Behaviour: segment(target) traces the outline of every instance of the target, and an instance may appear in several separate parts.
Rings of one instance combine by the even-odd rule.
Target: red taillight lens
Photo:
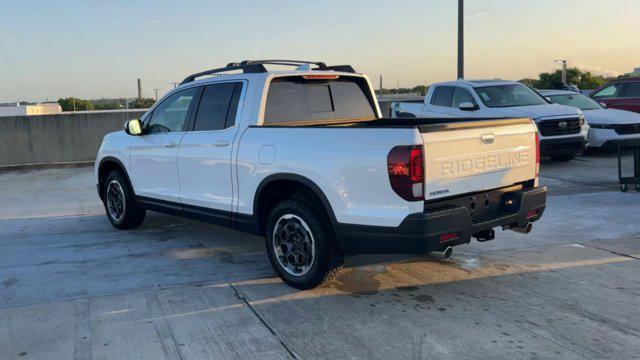
[[[456,233],[444,233],[439,236],[439,241],[442,243],[458,238],[458,234]]]
[[[537,178],[539,174],[540,160],[540,145],[539,134],[537,131],[535,134],[535,139],[536,153],[535,157],[536,161],[536,170],[535,174]]]
[[[526,217],[528,219],[532,218],[538,215],[538,211],[536,210],[532,210],[527,212]]]
[[[424,178],[423,163],[423,159],[422,146],[418,147],[413,147],[410,152],[410,166],[409,170],[411,181],[415,183],[422,182]]]
[[[424,199],[423,193],[424,183],[424,164],[423,149],[421,145],[416,146],[395,146],[389,153],[387,159],[388,173],[392,189],[402,198],[409,201],[418,201]]]

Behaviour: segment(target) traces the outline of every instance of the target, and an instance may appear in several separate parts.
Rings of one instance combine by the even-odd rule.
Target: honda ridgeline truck
[[[554,161],[569,161],[582,152],[587,145],[589,127],[580,110],[575,108],[551,103],[535,91],[518,82],[498,80],[461,80],[432,84],[429,88],[424,100],[420,102],[396,102],[391,104],[391,117],[420,117],[455,118],[478,117],[482,118],[519,117],[528,117],[534,120],[539,130],[542,155],[551,157]]]
[[[278,275],[289,285],[305,290],[330,280],[338,272],[346,255],[369,253],[421,253],[438,250],[450,255],[452,246],[467,243],[473,237],[481,241],[493,240],[495,227],[526,233],[542,215],[546,204],[546,188],[538,187],[538,133],[531,119],[524,118],[478,121],[462,121],[382,118],[369,79],[349,66],[328,66],[323,63],[266,60],[242,62],[188,76],[181,85],[169,92],[140,118],[128,121],[124,130],[106,135],[97,155],[95,171],[97,189],[110,222],[118,229],[132,229],[142,224],[147,209],[197,219],[266,237],[267,256]],[[267,71],[272,64],[297,66],[288,71]]]

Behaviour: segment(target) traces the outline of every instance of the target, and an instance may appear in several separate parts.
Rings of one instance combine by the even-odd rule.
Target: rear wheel
[[[131,189],[124,175],[119,170],[114,170],[108,174],[104,181],[103,194],[104,204],[107,216],[112,225],[119,229],[131,229],[140,226],[145,219],[146,211],[136,203]]]
[[[342,266],[344,257],[336,242],[328,219],[321,207],[300,197],[282,201],[272,209],[266,223],[266,246],[269,259],[274,269],[285,283],[295,288],[302,289],[309,289],[331,281],[338,273]]]
[[[550,158],[555,161],[560,162],[567,162],[574,159],[576,156],[576,154],[571,153],[567,153],[565,154],[558,154],[550,155]]]

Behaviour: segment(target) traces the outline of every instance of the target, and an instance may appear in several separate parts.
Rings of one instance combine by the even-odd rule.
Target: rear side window
[[[268,90],[264,120],[264,124],[304,122],[311,122],[327,120],[350,120],[371,119],[376,118],[372,102],[367,95],[368,85],[362,78],[342,77],[335,79],[305,79],[299,76],[291,77],[277,78],[272,80]]]
[[[629,82],[628,84],[627,82],[623,93],[623,97],[626,98],[633,98],[640,97],[640,82]]]
[[[196,115],[194,127],[193,131],[198,131],[221,130],[233,126],[237,111],[239,95],[242,88],[242,83],[230,83],[212,84],[204,87]]]
[[[441,106],[450,107],[451,105],[451,101],[454,87],[441,86],[436,88],[431,104],[437,106]]]

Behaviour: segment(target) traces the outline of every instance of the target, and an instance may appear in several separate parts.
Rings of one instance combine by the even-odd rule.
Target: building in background
[[[61,106],[57,103],[28,104],[22,105],[18,103],[9,103],[7,104],[0,104],[0,117],[5,116],[22,116],[39,115],[56,114],[62,112]]]

